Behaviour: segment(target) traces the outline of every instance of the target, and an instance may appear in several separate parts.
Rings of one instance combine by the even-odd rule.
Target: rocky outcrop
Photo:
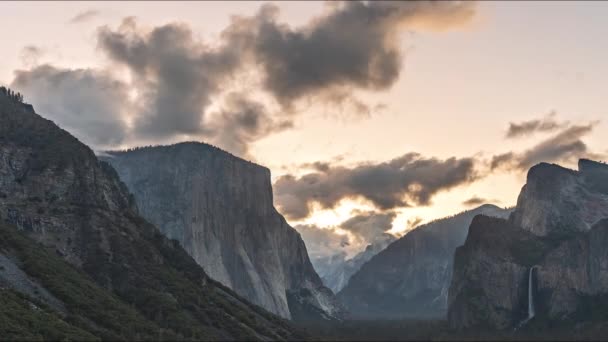
[[[485,205],[478,208],[468,211],[418,227],[387,247],[362,266],[358,272],[352,276],[347,286],[337,296],[354,318],[371,319],[387,319],[444,317],[447,310],[448,289],[452,274],[453,255],[456,248],[464,243],[471,220],[478,214],[506,217],[510,211],[491,205]]]
[[[515,327],[528,316],[527,309],[530,299],[529,290],[529,270],[534,267],[534,282],[531,291],[536,313],[534,320],[579,322],[593,318],[608,319],[608,310],[596,310],[600,303],[608,304],[608,253],[605,247],[608,242],[608,194],[604,186],[608,183],[608,165],[581,159],[578,171],[568,170],[556,165],[540,164],[529,170],[527,181],[519,197],[517,207],[508,220],[491,220],[481,217],[476,218],[470,228],[466,243],[455,252],[454,276],[450,287],[448,320],[453,328],[459,329],[483,326],[488,328],[503,329]]]
[[[69,296],[71,308],[81,313],[101,304],[106,306],[85,317],[97,317],[100,330],[119,331],[113,338],[138,339],[152,333],[159,338],[169,335],[173,339],[272,339],[299,338],[287,322],[251,304],[230,290],[210,279],[203,270],[180,246],[161,235],[156,228],[138,214],[135,202],[111,166],[98,160],[91,150],[65,131],[34,113],[32,108],[0,95],[0,222],[16,228],[32,240],[51,250],[92,279],[99,288],[112,294],[107,296],[90,297],[97,291],[95,286],[74,287],[67,281],[62,283],[51,277],[59,270],[39,256],[36,260],[40,263],[22,270],[24,273],[37,272],[36,279],[45,281],[54,286],[53,296]],[[22,253],[25,247],[32,251],[31,244],[23,243],[21,248],[2,240],[0,254],[7,256]],[[28,278],[13,269],[12,286],[25,292]],[[120,301],[127,312],[122,317],[112,304]],[[32,262],[32,255],[21,255],[22,262]],[[145,323],[134,323],[130,320],[139,315]],[[107,315],[120,316],[124,324]],[[106,298],[99,302],[90,298]]]
[[[597,222],[601,219],[608,216],[608,194],[605,183],[601,179],[608,179],[608,166],[588,160],[580,160],[579,165],[579,172],[556,165],[542,163],[531,168],[528,173],[527,181],[518,198],[516,209],[511,218],[513,224],[540,236],[554,235],[555,236],[587,231]]]
[[[182,143],[178,145],[142,148],[126,152],[109,152],[106,161],[112,164],[134,195],[141,214],[160,229],[168,237],[177,240],[210,276],[249,300],[282,317],[304,319],[303,315],[293,315],[293,311],[304,312],[320,312],[323,318],[339,317],[340,309],[331,291],[325,288],[310,262],[304,243],[300,236],[274,208],[270,176],[268,169],[233,156],[212,146],[199,143]],[[291,307],[295,305],[312,305],[307,309]]]

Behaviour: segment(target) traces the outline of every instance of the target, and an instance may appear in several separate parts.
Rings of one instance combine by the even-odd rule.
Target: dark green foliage
[[[0,339],[5,340],[59,340],[92,341],[100,339],[90,333],[79,328],[63,319],[57,314],[42,304],[36,302],[12,290],[4,289],[0,291]]]
[[[28,275],[36,280],[65,304],[70,316],[65,319],[78,327],[104,339],[131,339],[136,338],[151,339],[155,338],[159,327],[148,321],[140,314],[108,292],[102,289],[90,280],[88,276],[70,266],[60,258],[7,225],[0,225],[0,250],[15,256],[22,263],[22,268]]]

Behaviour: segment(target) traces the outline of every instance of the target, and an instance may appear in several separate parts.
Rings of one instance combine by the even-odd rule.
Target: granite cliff
[[[296,320],[340,318],[341,310],[331,291],[325,287],[310,262],[304,242],[299,235],[274,208],[270,174],[268,169],[236,157],[212,146],[200,143],[183,143],[175,145],[143,148],[122,152],[109,152],[105,160],[113,166],[132,193],[142,215],[158,227],[167,237],[177,240],[211,277],[251,301],[280,316]]]
[[[11,317],[11,309],[18,307],[27,311],[28,303],[44,302],[44,309],[33,316],[49,311],[55,320],[62,319],[83,331],[77,338],[85,336],[115,340],[122,339],[165,339],[224,340],[228,339],[255,340],[302,339],[301,335],[287,322],[248,302],[234,292],[209,278],[202,269],[178,244],[166,238],[151,224],[139,215],[134,199],[111,166],[98,160],[92,150],[65,131],[36,114],[32,107],[0,94],[0,222],[2,237],[0,243],[1,287],[13,301],[1,312]],[[45,332],[40,338],[63,339],[72,336]],[[39,306],[30,306],[30,313]],[[27,330],[13,332],[28,334]]]
[[[448,218],[440,219],[414,229],[366,262],[350,279],[347,285],[337,296],[354,318],[367,319],[437,318],[445,316],[447,309],[447,295],[452,273],[453,254],[456,248],[464,243],[471,220],[478,214],[483,214],[500,217],[506,217],[510,211],[491,205],[484,205],[475,209],[464,212]]]
[[[515,210],[508,220],[491,219],[479,216],[473,221],[465,244],[456,251],[453,277],[449,293],[449,307],[448,318],[451,326],[458,329],[479,327],[502,329],[516,327],[529,316],[527,309],[530,301],[534,304],[536,313],[532,322],[584,322],[608,319],[608,310],[604,309],[608,295],[608,254],[605,247],[608,240],[608,165],[581,159],[578,171],[566,169],[557,165],[540,164],[530,169]],[[532,279],[532,287],[529,291],[529,283]]]

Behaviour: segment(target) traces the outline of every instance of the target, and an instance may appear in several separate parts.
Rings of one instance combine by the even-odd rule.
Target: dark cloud
[[[112,62],[127,67],[135,81],[140,97],[142,110],[137,118],[135,134],[147,138],[164,138],[182,134],[201,134],[205,132],[203,125],[205,111],[210,104],[212,97],[220,92],[222,83],[241,65],[240,49],[231,42],[212,49],[194,38],[191,29],[185,24],[169,24],[154,28],[150,31],[140,31],[134,18],[127,18],[116,31],[104,26],[98,32],[98,47],[106,53]]]
[[[462,204],[469,207],[478,206],[489,203],[494,203],[498,202],[497,200],[493,199],[488,199],[477,196],[474,196],[462,202]]]
[[[228,151],[240,156],[248,156],[248,147],[251,142],[259,139],[271,133],[291,127],[291,121],[275,122],[267,112],[265,106],[259,102],[248,99],[245,95],[237,93],[232,93],[227,96],[226,102],[221,112],[216,114],[206,128],[211,141],[215,144],[221,146]]]
[[[586,125],[574,125],[566,127],[553,136],[541,142],[535,146],[521,153],[509,152],[494,156],[491,161],[490,165],[491,169],[503,168],[509,170],[515,170],[526,171],[532,166],[542,162],[572,162],[584,157],[595,159],[602,157],[590,151],[588,147],[582,140],[582,138],[592,132],[599,122],[594,122]]]
[[[297,225],[294,227],[301,235],[306,245],[308,253],[311,259],[315,259],[342,252],[344,248],[350,244],[348,236],[338,234],[335,229],[331,227],[327,228],[322,228],[315,225],[308,224],[306,225]]]
[[[100,15],[102,13],[101,12],[97,10],[91,9],[92,10],[87,10],[79,13],[73,17],[69,20],[69,23],[74,24],[86,22]]]
[[[47,52],[43,48],[36,46],[32,45],[28,45],[23,48],[20,53],[20,58],[22,63],[27,67],[33,67],[39,64],[39,59]]]
[[[42,110],[65,108],[94,108],[92,112],[98,111],[105,126],[90,127],[87,123],[68,122],[76,135],[90,137],[89,141],[104,145],[129,139],[126,144],[169,142],[179,139],[207,139],[239,155],[247,154],[250,143],[271,133],[291,126],[294,116],[303,113],[287,110],[296,99],[316,97],[311,103],[321,102],[335,105],[349,116],[363,116],[382,109],[382,105],[367,104],[353,95],[353,89],[382,90],[389,88],[400,76],[402,57],[399,35],[405,27],[439,30],[461,25],[474,15],[474,5],[466,2],[346,2],[333,4],[324,15],[296,28],[278,22],[278,8],[272,5],[264,5],[255,16],[237,17],[221,32],[219,41],[208,44],[197,38],[188,25],[175,23],[149,28],[141,28],[134,17],[126,18],[117,29],[105,26],[97,30],[97,47],[109,58],[106,68],[97,70],[52,68],[57,72],[45,73],[35,67],[37,50],[28,49],[29,71],[22,71],[23,80],[29,72],[30,77],[51,78],[64,75],[63,81],[72,84],[53,89],[56,99],[40,99],[36,93],[34,104]],[[92,93],[77,101],[73,99],[74,93],[57,94],[60,90],[70,91],[79,82],[90,88],[107,84],[119,85],[115,90],[103,89],[100,94],[114,94],[104,105]],[[231,92],[248,92],[252,88],[271,100],[263,102],[274,110],[269,115],[268,108],[251,100],[252,96],[230,95]],[[71,23],[85,22],[99,15],[98,10],[87,10],[73,17]],[[123,82],[112,78],[107,70],[117,74],[123,70],[128,70],[128,95]],[[255,80],[235,77],[238,72],[255,75]],[[226,98],[224,107],[211,110],[211,105]],[[129,130],[125,132],[124,122],[128,118],[115,115],[128,112]],[[77,117],[67,113],[65,117]],[[89,113],[80,116],[90,118]]]
[[[339,225],[339,227],[352,233],[361,241],[363,245],[366,245],[386,239],[386,232],[392,228],[392,222],[397,214],[393,212],[383,213],[378,213],[371,211],[365,212],[350,218]]]
[[[433,158],[425,158],[415,153],[410,153],[401,157],[382,163],[365,163],[351,168],[339,166],[329,168],[327,171],[310,173],[298,178],[291,175],[282,176],[274,184],[277,205],[282,213],[292,219],[299,219],[309,216],[312,203],[318,203],[323,208],[334,208],[342,199],[360,197],[369,201],[376,207],[382,210],[413,205],[429,205],[432,196],[441,191],[474,181],[477,177],[474,166],[475,162],[472,158],[451,158],[444,160]]]
[[[530,135],[537,132],[549,132],[558,130],[569,126],[569,122],[559,122],[555,120],[556,113],[554,110],[543,118],[531,120],[518,123],[510,123],[506,136],[508,138],[515,138]]]
[[[240,38],[247,40],[256,60],[264,68],[264,85],[283,106],[290,107],[293,101],[306,96],[315,95],[331,96],[334,91],[342,92],[352,89],[383,90],[388,88],[399,78],[402,62],[399,34],[405,27],[441,30],[464,24],[472,18],[475,12],[475,4],[471,2],[395,1],[344,1],[330,7],[329,12],[300,28],[292,28],[286,24],[277,22],[279,8],[273,5],[264,5],[255,18],[235,18],[230,31],[239,33]],[[362,110],[367,110],[366,106],[358,106]],[[363,104],[355,101],[355,105]]]
[[[46,64],[29,70],[18,70],[11,86],[26,95],[28,100],[35,104],[38,110],[50,119],[54,120],[62,127],[72,132],[80,139],[86,143],[97,146],[112,146],[122,142],[126,134],[126,126],[124,122],[125,113],[130,107],[128,96],[128,86],[114,79],[105,73],[90,69],[61,69]]]

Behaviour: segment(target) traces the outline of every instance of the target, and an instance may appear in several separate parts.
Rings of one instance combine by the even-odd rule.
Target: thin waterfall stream
[[[535,312],[534,291],[534,279],[533,272],[538,266],[533,266],[529,269],[528,280],[528,314],[527,318],[522,321],[515,329],[516,331],[522,327],[535,316]]]

